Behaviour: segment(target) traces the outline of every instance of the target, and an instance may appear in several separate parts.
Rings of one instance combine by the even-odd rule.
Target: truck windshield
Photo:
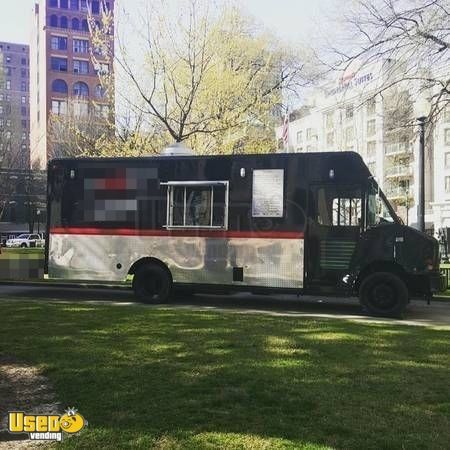
[[[389,207],[387,201],[382,193],[378,191],[378,186],[374,183],[370,183],[368,191],[367,208],[367,226],[370,227],[376,225],[380,223],[387,222],[391,223],[398,222],[398,219],[393,212],[391,207]]]

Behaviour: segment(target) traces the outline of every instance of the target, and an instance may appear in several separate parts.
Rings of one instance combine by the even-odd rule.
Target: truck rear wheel
[[[168,270],[157,264],[146,264],[138,269],[134,275],[133,282],[133,289],[136,297],[141,301],[152,304],[164,303],[169,300],[172,290],[172,279]]]
[[[392,273],[386,272],[377,272],[369,275],[365,278],[361,284],[359,292],[361,305],[372,315],[390,317],[401,317],[409,299],[408,289],[402,279]]]

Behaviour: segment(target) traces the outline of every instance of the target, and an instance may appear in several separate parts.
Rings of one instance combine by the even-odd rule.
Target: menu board
[[[253,173],[252,217],[283,217],[284,193],[284,169],[268,169],[266,170],[254,170]]]

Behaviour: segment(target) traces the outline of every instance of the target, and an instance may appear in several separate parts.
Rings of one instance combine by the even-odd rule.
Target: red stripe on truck
[[[50,229],[50,234],[83,235],[97,235],[120,236],[159,236],[188,237],[201,237],[224,238],[260,238],[283,239],[304,239],[304,233],[299,231],[237,231],[215,230],[204,230],[200,229],[192,230],[165,230],[143,229],[121,228],[96,228],[74,227],[55,227]]]

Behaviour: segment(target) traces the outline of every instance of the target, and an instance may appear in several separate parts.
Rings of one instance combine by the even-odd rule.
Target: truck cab
[[[343,182],[321,183],[310,188],[311,204],[309,214],[307,260],[307,289],[312,292],[336,295],[336,292],[359,296],[362,305],[371,315],[400,316],[411,297],[417,296],[429,299],[443,284],[439,269],[439,246],[436,239],[415,229],[404,225],[398,217],[373,178],[370,175],[365,183],[347,184]]]

